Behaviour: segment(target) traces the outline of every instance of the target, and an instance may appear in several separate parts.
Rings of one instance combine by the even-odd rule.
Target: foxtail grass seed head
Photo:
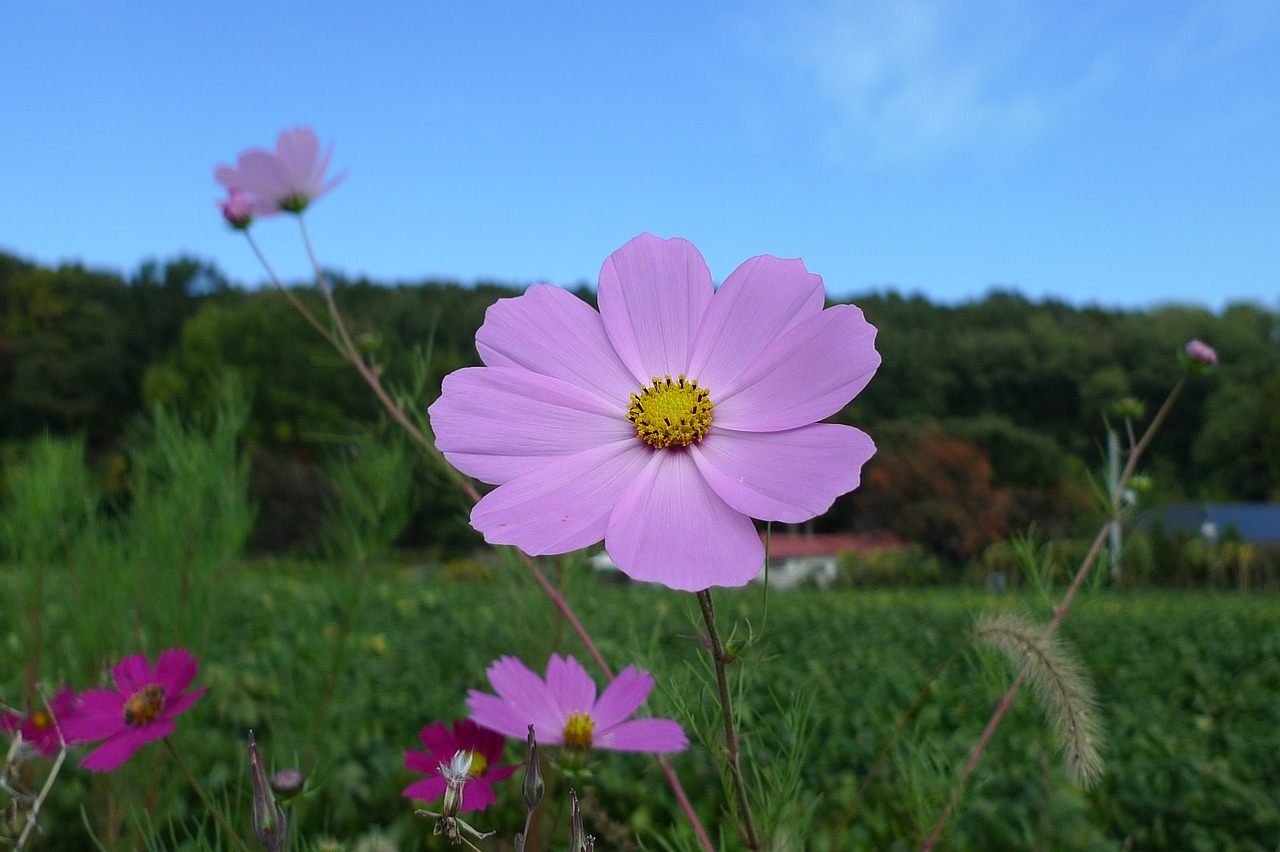
[[[1032,688],[1063,748],[1067,771],[1082,785],[1089,786],[1099,778],[1103,769],[1099,746],[1100,731],[1097,706],[1092,687],[1082,667],[1059,639],[1015,613],[998,613],[982,619],[975,631],[975,640],[997,651],[1007,658],[1016,671],[1025,665]]]

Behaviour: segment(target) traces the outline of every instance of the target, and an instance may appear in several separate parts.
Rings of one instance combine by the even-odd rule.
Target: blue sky
[[[1276,308],[1280,274],[1280,5],[1271,1],[1111,2],[896,0],[880,3],[750,0],[729,3],[245,2],[218,4],[26,0],[0,6],[0,248],[44,263],[72,260],[128,273],[144,260],[188,253],[214,262],[236,281],[255,286],[264,278],[245,243],[220,223],[212,169],[248,146],[271,146],[280,129],[306,123],[335,146],[333,162],[347,180],[308,212],[308,225],[326,266],[379,279],[593,283],[603,258],[640,231],[689,238],[703,251],[717,280],[756,253],[803,257],[834,297],[887,288],[949,302],[981,297],[990,287],[1107,306],[1254,301]],[[291,221],[260,221],[255,231],[283,277],[298,278],[307,270]]]

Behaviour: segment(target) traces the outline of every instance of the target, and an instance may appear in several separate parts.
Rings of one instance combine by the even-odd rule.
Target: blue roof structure
[[[1159,523],[1166,532],[1184,531],[1195,535],[1221,537],[1233,528],[1245,542],[1257,545],[1280,547],[1280,503],[1202,503],[1198,504],[1175,504],[1157,507],[1142,513],[1138,521],[1141,526],[1149,528]]]

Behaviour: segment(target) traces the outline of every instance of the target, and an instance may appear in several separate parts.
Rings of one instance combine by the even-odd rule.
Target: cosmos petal
[[[716,292],[699,328],[687,374],[712,393],[712,402],[716,401],[716,390],[725,387],[755,360],[768,345],[784,331],[804,318],[818,314],[823,309],[825,293],[821,277],[808,271],[800,259],[783,259],[766,255],[748,259],[728,277]]]
[[[640,386],[619,359],[606,332],[600,315],[581,299],[558,287],[534,285],[519,297],[500,300],[487,309],[484,322],[476,335],[476,345],[483,362],[490,367],[518,367],[567,381],[596,394],[622,416],[631,396]]]
[[[314,180],[315,167],[320,154],[320,143],[314,131],[304,126],[281,132],[277,137],[276,154],[288,175],[291,187],[295,189],[306,189]]]
[[[483,809],[497,800],[490,784],[486,779],[474,778],[463,786],[460,812],[465,812]]]
[[[131,756],[137,749],[146,744],[172,734],[176,727],[175,723],[168,719],[161,719],[136,727],[127,726],[124,731],[112,737],[88,754],[81,762],[82,767],[95,771],[109,771],[116,768]]]
[[[292,193],[289,176],[283,163],[272,153],[259,149],[252,149],[243,153],[238,160],[238,172],[242,182],[241,188],[256,200],[278,207],[280,201]]]
[[[203,687],[196,690],[182,694],[166,699],[164,714],[167,717],[174,717],[183,713],[191,707],[205,692],[208,687]]]
[[[411,784],[403,790],[403,796],[410,798],[430,802],[442,797],[447,789],[447,783],[443,777],[437,774],[420,780]],[[429,772],[437,771],[439,760],[429,767],[409,766],[406,760],[406,768],[416,771]],[[464,795],[467,788],[464,787]]]
[[[591,712],[596,699],[596,685],[581,664],[574,657],[564,658],[552,653],[547,668],[546,681],[548,689],[556,696],[559,707],[567,712]]]
[[[723,502],[701,475],[689,453],[666,451],[652,454],[650,462],[627,489],[609,519],[606,536],[606,551],[622,571],[635,580],[659,582],[675,590],[696,591],[712,586],[740,586],[748,582],[763,567],[763,546],[750,519]]]
[[[440,398],[428,408],[438,447],[458,470],[490,484],[502,484],[544,467],[550,458],[571,456],[582,451],[625,440],[636,443],[634,426],[625,419],[625,407],[609,407],[597,396],[573,384],[519,368],[487,367],[462,369],[445,377]]]
[[[475,690],[470,690],[465,702],[472,717],[478,724],[510,737],[526,737],[529,723],[535,724],[539,743],[552,745],[561,743],[563,738],[563,720],[556,722],[546,719],[538,720],[530,718],[532,714],[523,708],[518,708],[502,698]]]
[[[619,751],[670,753],[681,751],[688,747],[688,739],[680,725],[673,720],[649,718],[631,720],[618,724],[596,737],[593,746],[600,748]]]
[[[425,727],[420,731],[419,738],[430,754],[432,760],[436,763],[447,760],[460,748],[454,735],[440,722],[433,725]],[[410,753],[406,751],[406,756]],[[434,769],[434,763],[431,768]]]
[[[608,445],[590,448],[571,456],[553,458],[529,473],[507,482],[483,497],[471,511],[470,521],[489,543],[516,545],[532,556],[563,553],[595,544],[604,538],[609,517],[614,506],[653,453],[648,446],[636,439],[633,433],[629,438]]]
[[[187,689],[195,678],[199,663],[198,659],[184,648],[164,650],[158,657],[155,669],[155,682],[164,688],[168,697],[172,699]]]
[[[608,729],[632,715],[642,704],[654,686],[654,678],[647,672],[638,672],[633,664],[626,667],[607,686],[591,713],[592,718],[599,729]]]
[[[876,452],[870,436],[852,427],[830,424],[813,424],[788,431],[763,433],[737,432],[713,428],[704,441],[689,448],[701,474],[720,497],[735,510],[754,518],[787,523],[799,523],[828,511],[835,498],[858,487],[862,465]]]
[[[614,349],[637,383],[645,387],[653,377],[686,374],[696,333],[713,295],[715,287],[703,257],[691,243],[680,238],[665,240],[646,233],[635,238],[611,255],[604,263],[599,276],[598,299],[602,320]]]
[[[774,432],[812,424],[836,413],[869,382],[881,360],[874,348],[875,329],[864,320],[861,310],[851,305],[836,305],[792,326],[764,350],[757,360],[713,398],[715,408],[712,423],[728,430]]]
[[[404,752],[404,768],[409,770],[428,773],[436,772],[442,760],[436,753],[407,749]]]

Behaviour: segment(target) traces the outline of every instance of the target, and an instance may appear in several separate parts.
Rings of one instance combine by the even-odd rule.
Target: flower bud
[[[1134,397],[1125,397],[1114,402],[1112,406],[1113,412],[1118,416],[1124,419],[1133,421],[1140,420],[1145,416],[1146,406],[1142,401]]]
[[[246,230],[252,222],[252,213],[249,201],[244,192],[239,189],[233,188],[228,190],[228,198],[219,205],[225,219],[232,227],[238,230]]]
[[[267,780],[266,772],[260,752],[256,744],[252,731],[248,735],[253,795],[252,822],[255,838],[270,852],[277,852],[282,848],[286,829],[285,816],[281,807],[276,801]]]
[[[288,802],[303,792],[305,785],[305,777],[299,769],[293,768],[286,768],[278,771],[271,777],[270,786],[277,797],[284,802]]]
[[[528,727],[528,749],[523,782],[523,797],[527,808],[532,811],[540,802],[544,794],[545,786],[540,769],[534,726],[531,723]]]
[[[1198,339],[1193,339],[1186,344],[1182,359],[1185,366],[1192,371],[1200,372],[1217,364],[1218,358],[1216,351],[1209,345]]]

